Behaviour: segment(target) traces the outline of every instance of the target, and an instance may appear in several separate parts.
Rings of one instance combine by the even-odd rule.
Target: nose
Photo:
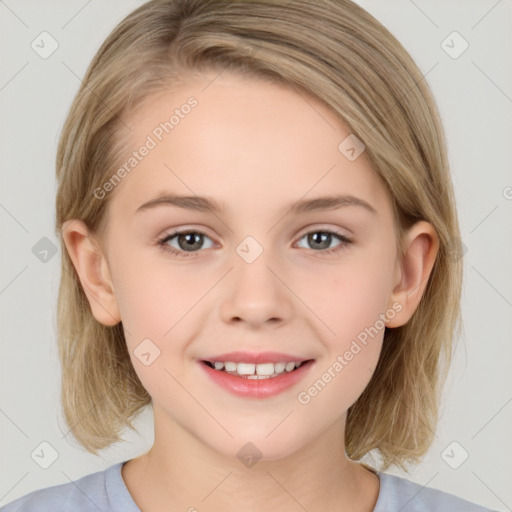
[[[243,323],[253,329],[258,328],[266,324],[278,326],[288,323],[292,317],[293,312],[292,301],[293,293],[286,283],[286,279],[281,274],[276,264],[266,257],[266,250],[254,262],[248,263],[242,259],[235,260],[234,267],[227,278],[227,285],[223,297],[221,307],[222,320],[230,324]]]

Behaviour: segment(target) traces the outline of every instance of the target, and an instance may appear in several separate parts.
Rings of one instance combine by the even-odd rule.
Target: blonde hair
[[[397,246],[401,252],[404,231],[419,219],[433,224],[439,238],[439,252],[420,304],[407,324],[385,331],[382,351],[374,375],[359,399],[348,409],[345,438],[346,454],[355,461],[375,450],[381,457],[380,469],[418,462],[431,445],[438,420],[439,398],[452,356],[452,341],[460,328],[460,299],[462,280],[458,221],[446,152],[445,136],[435,102],[423,75],[405,49],[387,29],[362,8],[348,0],[151,0],[127,16],[110,34],[92,60],[63,127],[56,158],[58,189],[56,200],[56,230],[58,237],[66,219],[81,218],[93,233],[104,234],[109,197],[99,201],[92,192],[106,182],[119,163],[128,130],[122,118],[157,91],[167,90],[195,73],[224,70],[287,85],[324,103],[366,146],[365,156],[388,190],[395,214]],[[95,321],[76,272],[61,239],[62,271],[57,310],[59,354],[62,366],[62,402],[65,419],[76,439],[92,454],[121,439],[121,432],[151,400],[131,365],[121,322],[112,328]]]

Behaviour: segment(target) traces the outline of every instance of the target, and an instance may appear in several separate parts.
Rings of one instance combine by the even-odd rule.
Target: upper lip
[[[254,353],[248,352],[236,351],[234,352],[225,353],[201,359],[204,361],[216,362],[254,363],[255,364],[268,363],[291,362],[303,362],[312,358],[305,358],[301,356],[278,352],[262,352]]]

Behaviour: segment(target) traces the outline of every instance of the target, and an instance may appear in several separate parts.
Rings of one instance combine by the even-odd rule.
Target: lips
[[[281,393],[295,385],[308,374],[315,360],[291,354],[272,352],[249,353],[245,352],[232,352],[216,355],[204,360],[198,360],[202,369],[217,385],[233,394],[247,398],[259,399],[268,398]],[[274,366],[274,371],[286,361],[295,368],[268,375],[269,371],[266,366]],[[227,370],[223,367],[227,362],[229,368],[236,366],[238,370],[242,370],[243,375]],[[253,371],[256,370],[254,374],[249,375],[249,370]]]

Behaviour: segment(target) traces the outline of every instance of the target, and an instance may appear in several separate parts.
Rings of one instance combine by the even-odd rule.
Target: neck
[[[378,477],[346,456],[344,448],[344,422],[335,424],[314,441],[285,456],[270,459],[264,456],[259,458],[253,446],[248,444],[238,457],[222,453],[205,444],[175,423],[170,425],[155,421],[155,441],[150,451],[124,465],[122,474],[130,493],[141,510],[156,512],[178,509],[190,511],[205,510],[229,512],[243,510],[250,512],[265,510],[295,511],[300,510],[344,510],[372,512],[378,497],[379,487]],[[247,441],[239,441],[240,449]]]

